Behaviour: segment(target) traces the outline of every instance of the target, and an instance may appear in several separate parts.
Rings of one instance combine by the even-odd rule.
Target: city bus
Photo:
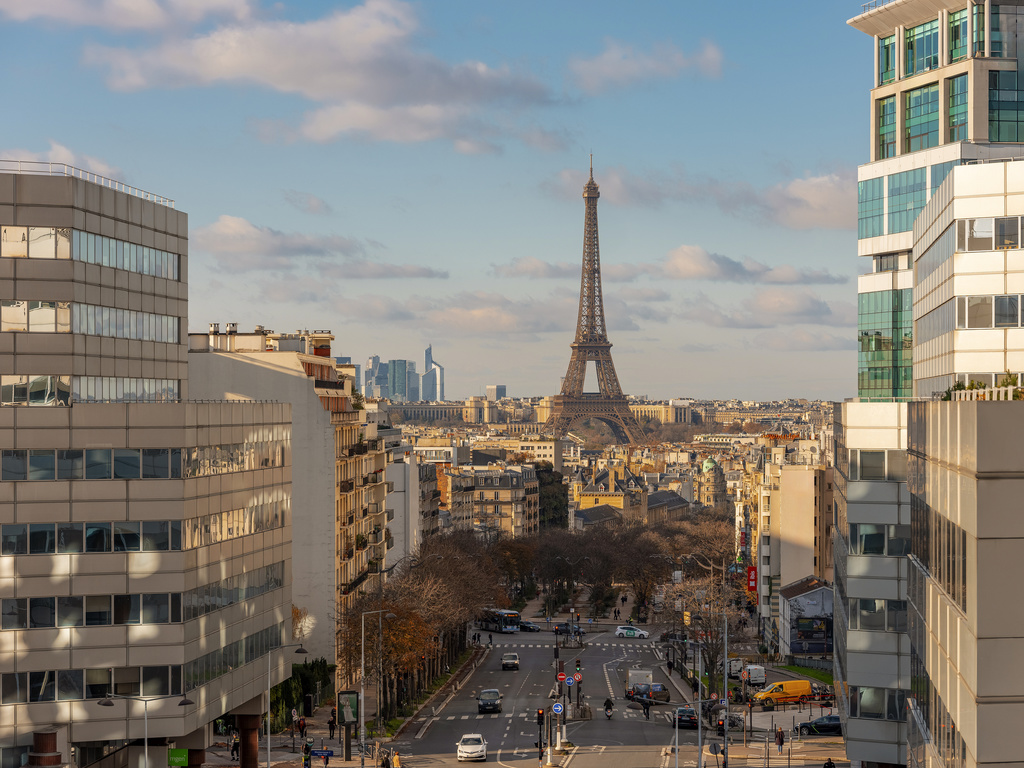
[[[520,629],[520,614],[516,611],[504,609],[492,609],[485,609],[481,614],[477,622],[481,629],[491,632],[507,633],[518,632]]]

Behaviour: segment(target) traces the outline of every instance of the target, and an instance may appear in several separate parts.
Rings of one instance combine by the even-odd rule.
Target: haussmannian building
[[[149,759],[166,765],[168,747],[189,750],[189,765],[203,764],[215,720],[232,713],[242,733],[242,765],[254,765],[265,689],[290,676],[290,661],[277,649],[291,638],[291,411],[285,403],[189,402],[187,343],[188,220],[172,201],[66,166],[26,163],[15,173],[0,173],[0,448],[0,765],[20,766],[35,743],[59,754],[59,763],[81,766],[140,766],[143,752],[144,709],[148,708]]]

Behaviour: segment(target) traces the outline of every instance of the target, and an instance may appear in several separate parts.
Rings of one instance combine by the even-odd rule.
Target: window
[[[142,524],[142,547],[143,551],[167,551],[169,548],[169,525],[167,521],[144,521]]]
[[[29,525],[29,554],[50,554],[55,552],[55,528],[53,524],[36,524],[34,523]]]
[[[55,700],[55,680],[56,674],[52,671],[42,671],[40,672],[29,672],[29,698],[30,702],[49,702]]]
[[[21,672],[19,673],[6,673],[0,676],[0,704],[7,704],[26,703],[28,700],[28,672]]]
[[[82,596],[66,596],[57,598],[57,614],[56,618],[58,627],[79,627],[84,626],[84,601]]]
[[[908,77],[918,73],[934,69],[938,66],[938,20],[933,20],[912,28],[905,30],[905,75]]]
[[[26,554],[28,550],[28,545],[27,526],[24,524],[5,524],[0,529],[0,536],[2,536],[2,555],[11,555]]]
[[[143,683],[142,696],[154,696],[169,695],[170,691],[169,670],[167,666],[142,667],[142,679]]]
[[[114,668],[114,695],[138,696],[140,692],[140,682],[141,676],[139,667]]]
[[[111,601],[111,596],[107,595],[94,595],[85,597],[85,620],[86,626],[106,626],[112,624]]]
[[[85,523],[85,536],[86,552],[95,553],[112,551],[112,544],[111,523]]]
[[[935,192],[952,170],[961,163],[955,160],[947,162],[934,164],[931,167],[931,191],[933,195]]]
[[[87,449],[85,452],[85,479],[109,479],[111,476],[111,451],[108,449]]]
[[[136,521],[126,521],[114,523],[114,533],[113,537],[114,551],[126,551],[135,552],[140,551],[140,523]]]
[[[993,297],[989,296],[976,296],[972,297],[967,297],[967,328],[991,328],[993,324]]]
[[[28,603],[26,598],[5,598],[0,601],[0,611],[2,611],[2,615],[0,615],[0,627],[5,630],[10,629],[26,629],[28,626]]]
[[[140,595],[136,594],[122,594],[113,596],[113,624],[118,625],[139,624],[141,620],[141,604]]]
[[[55,598],[51,597],[29,598],[29,628],[54,628],[56,624]]]
[[[881,524],[863,524],[850,524],[850,549],[852,554],[865,555],[885,555],[885,526]]]
[[[26,258],[28,254],[28,227],[23,227],[5,226],[0,229],[0,257],[9,258]]]
[[[84,676],[82,670],[58,670],[56,679],[57,699],[61,701],[69,701],[82,700],[84,697]]]
[[[921,168],[894,174],[888,176],[888,195],[889,199],[888,222],[888,233],[891,234],[913,230],[913,221],[927,202],[927,168]]]
[[[82,479],[84,476],[84,451],[80,449],[76,450],[57,450],[56,454],[57,458],[57,478],[62,480],[69,479]]]
[[[860,480],[886,480],[885,467],[885,451],[870,451],[862,450],[860,453]]]
[[[1016,295],[994,296],[994,323],[995,327],[1017,327],[1019,324],[1019,296]]]
[[[877,110],[878,128],[878,159],[890,158],[896,156],[897,127],[896,122],[896,111],[895,96],[878,100]]]
[[[141,476],[141,458],[139,449],[120,449],[113,449],[113,475],[114,479],[139,479]]]
[[[948,17],[949,23],[949,62],[953,63],[966,57],[968,52],[967,27],[967,9],[950,12]]]
[[[948,141],[952,142],[968,140],[968,76],[964,74],[948,80],[949,95],[948,112]]]
[[[895,34],[884,38],[880,38],[878,42],[879,86],[894,81],[895,77],[896,53]]]
[[[85,690],[87,699],[102,699],[107,697],[112,691],[112,687],[111,670],[105,668],[101,669],[89,669],[85,670]]]
[[[938,102],[939,86],[935,84],[908,91],[905,95],[906,116],[904,150],[909,153],[936,146],[939,142],[939,106]]]
[[[996,250],[1015,249],[1020,248],[1019,217],[1001,217],[994,220],[995,228],[995,246]]]
[[[0,456],[0,461],[2,461],[2,480],[7,481],[15,481],[27,479],[27,451],[23,450],[3,450]]]
[[[881,177],[858,182],[858,239],[880,236],[884,233],[884,179]]]
[[[155,594],[146,594],[142,595],[142,623],[149,624],[168,623],[170,620],[170,601],[167,593],[157,593]]]

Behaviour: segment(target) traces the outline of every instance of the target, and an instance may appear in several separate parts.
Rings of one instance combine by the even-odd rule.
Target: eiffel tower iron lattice
[[[583,189],[585,205],[584,239],[579,310],[577,328],[567,372],[562,384],[561,393],[553,399],[553,410],[544,427],[559,437],[564,437],[575,422],[587,419],[598,419],[610,427],[620,443],[636,444],[646,442],[646,438],[621,389],[615,370],[610,351],[612,344],[608,341],[603,304],[598,235],[597,202],[600,195],[598,186],[594,181],[591,159],[590,177]],[[595,363],[599,391],[594,393],[583,392],[588,362]]]

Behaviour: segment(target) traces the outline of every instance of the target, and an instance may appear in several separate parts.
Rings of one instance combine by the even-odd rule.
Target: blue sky
[[[582,189],[592,151],[597,184],[606,318],[623,390],[653,397],[842,398],[856,394],[856,274],[868,268],[856,259],[856,164],[866,161],[871,40],[845,25],[860,5],[807,0],[785,3],[482,2],[469,0],[263,3],[249,0],[0,0],[4,30],[5,112],[0,158],[66,161],[173,199],[190,217],[190,328],[234,321],[245,331],[258,323],[279,331],[330,327],[336,334],[334,354],[422,360],[427,344],[445,367],[448,397],[479,395],[489,383],[505,383],[511,396],[556,394],[568,362],[577,313],[583,218]]]

